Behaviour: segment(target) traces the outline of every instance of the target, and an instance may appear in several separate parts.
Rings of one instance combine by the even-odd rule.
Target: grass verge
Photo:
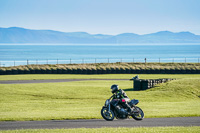
[[[198,133],[200,131],[200,127],[198,126],[195,126],[191,127],[146,127],[128,128],[87,128],[69,129],[34,129],[18,130],[14,130],[0,131],[2,133],[19,133],[17,132],[24,133],[34,133],[38,132],[43,133],[62,133],[95,133],[106,133],[104,132],[114,133],[118,132],[119,133],[128,133],[132,132],[137,133]]]
[[[0,80],[34,80],[51,79],[130,79],[136,75],[138,74],[103,74],[89,75],[71,74],[26,74],[23,75],[0,75]],[[173,78],[177,79],[190,78],[200,78],[200,74],[139,74],[139,78],[144,79],[150,79],[167,78]]]

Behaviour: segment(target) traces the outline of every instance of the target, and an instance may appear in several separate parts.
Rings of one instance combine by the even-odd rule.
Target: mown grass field
[[[59,120],[64,119],[101,119],[100,111],[106,99],[110,97],[111,94],[110,89],[111,84],[118,84],[120,88],[125,90],[127,94],[131,99],[135,98],[140,100],[139,106],[144,110],[146,118],[155,117],[177,117],[196,116],[200,116],[200,75],[174,75],[174,77],[171,75],[140,75],[140,78],[167,78],[171,76],[172,79],[176,77],[179,79],[162,84],[158,85],[154,88],[148,90],[142,91],[132,91],[132,87],[133,85],[132,81],[122,81],[112,80],[108,81],[104,80],[88,81],[82,81],[59,83],[50,83],[28,84],[0,84],[0,121],[19,120],[50,120],[55,119]],[[104,78],[108,77],[113,78],[126,77],[128,79],[135,75],[92,75],[100,78]],[[27,79],[27,75],[14,75],[19,76],[20,79]],[[78,76],[75,78],[90,78],[84,75]],[[75,75],[62,75],[73,79]],[[40,77],[40,75],[32,75],[37,77],[39,79],[44,79],[44,77]],[[12,79],[13,75],[9,75],[11,76],[6,76],[6,79]],[[5,76],[0,76],[2,80]],[[57,75],[54,77],[59,77],[61,75]],[[47,75],[51,78],[52,75]]]
[[[71,74],[25,74],[23,75],[0,75],[0,80],[34,80],[51,79],[130,79],[138,74],[103,74],[89,75]],[[150,79],[167,78],[181,79],[186,78],[200,78],[200,74],[139,74],[139,78],[142,79]]]
[[[0,131],[2,133],[39,133],[37,132],[44,133],[95,133],[93,132],[98,133],[132,133],[132,132],[137,133],[198,133],[200,131],[200,127],[196,126],[192,126],[194,127],[147,127],[129,128],[87,128],[69,129],[36,129],[18,130],[14,130]]]

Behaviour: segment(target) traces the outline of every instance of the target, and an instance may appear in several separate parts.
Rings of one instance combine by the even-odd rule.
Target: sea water
[[[100,63],[105,62],[103,63],[120,62],[145,62],[145,57],[147,62],[199,62],[200,54],[200,44],[196,44],[190,43],[192,44],[119,44],[97,44],[99,45],[93,44],[58,44],[0,44],[0,66],[13,66],[29,64],[57,64],[84,63]]]

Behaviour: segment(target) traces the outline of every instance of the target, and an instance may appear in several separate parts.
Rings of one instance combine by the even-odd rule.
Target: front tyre
[[[112,110],[110,110],[110,113],[107,108],[106,109],[105,107],[101,109],[101,114],[104,119],[108,121],[112,121],[114,118],[114,114]]]
[[[143,120],[144,116],[144,113],[141,108],[140,108],[136,106],[133,110],[134,112],[135,113],[131,116],[136,120]]]

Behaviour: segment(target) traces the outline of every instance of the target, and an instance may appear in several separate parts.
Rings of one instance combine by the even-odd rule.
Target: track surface
[[[0,130],[6,130],[25,129],[46,129],[65,128],[92,128],[111,127],[149,127],[168,126],[200,126],[200,117],[178,117],[176,118],[147,118],[141,121],[136,121],[132,119],[122,120],[107,121],[99,119],[87,120],[61,120],[41,121],[16,121],[4,122],[0,122]]]
[[[36,83],[48,83],[63,82],[67,82],[78,81],[93,80],[130,80],[128,79],[49,79],[45,80],[4,80],[6,81],[0,80],[0,84],[21,84]]]

